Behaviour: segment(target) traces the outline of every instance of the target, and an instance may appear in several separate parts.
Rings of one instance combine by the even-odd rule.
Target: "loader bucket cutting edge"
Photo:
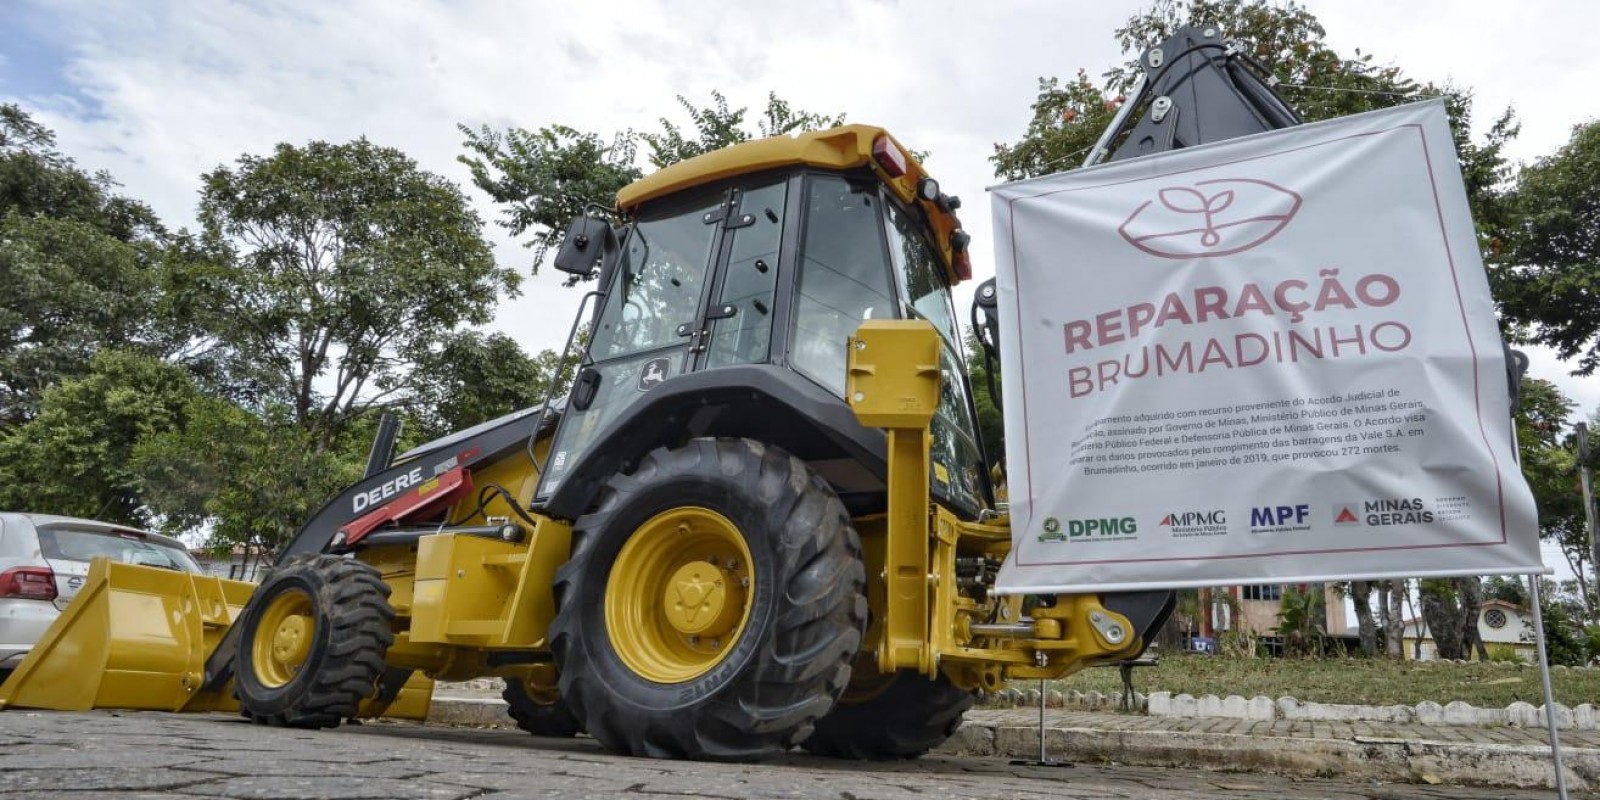
[[[0,689],[0,710],[16,707],[76,711],[103,708],[179,711],[238,710],[230,691],[200,692],[206,660],[255,590],[255,584],[110,561],[104,557],[95,559],[79,593]]]

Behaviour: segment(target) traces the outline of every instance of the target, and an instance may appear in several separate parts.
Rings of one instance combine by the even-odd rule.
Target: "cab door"
[[[748,186],[738,186],[673,200],[642,213],[626,237],[604,304],[593,328],[584,367],[578,372],[540,483],[539,500],[547,500],[588,447],[619,413],[674,376],[705,368],[766,361],[770,355],[775,287],[778,274],[787,181],[778,178]]]

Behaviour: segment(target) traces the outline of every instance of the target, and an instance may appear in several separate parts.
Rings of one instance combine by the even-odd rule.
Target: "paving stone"
[[[1548,793],[1510,789],[1373,785],[1364,779],[1324,780],[1266,774],[1214,774],[1197,769],[1281,769],[1302,774],[1346,775],[1345,762],[1329,761],[1330,746],[1355,758],[1390,758],[1405,747],[1311,738],[1314,726],[1302,724],[1297,738],[1269,734],[1294,727],[1283,721],[1191,720],[1052,710],[1047,716],[1051,754],[1083,752],[1075,769],[1012,767],[1007,747],[1024,756],[1036,747],[1035,710],[976,711],[957,739],[1002,755],[977,757],[954,752],[887,764],[834,761],[796,754],[757,764],[714,764],[623,758],[606,753],[592,739],[540,740],[518,731],[381,723],[328,731],[292,731],[240,724],[227,716],[142,714],[117,719],[91,714],[0,715],[0,740],[27,751],[0,749],[5,758],[48,757],[34,769],[0,768],[0,800],[54,796],[67,800],[117,798],[305,798],[309,800],[363,800],[367,798],[593,798],[627,796],[734,798],[793,798],[797,800],[953,800],[959,798],[1106,800],[1110,798],[1328,800],[1413,797],[1477,799],[1546,797]],[[1165,766],[1128,767],[1109,763],[1162,751]],[[1505,728],[1511,739],[1529,735],[1520,729]],[[140,757],[164,759],[157,768]],[[73,755],[95,766],[80,766]]]

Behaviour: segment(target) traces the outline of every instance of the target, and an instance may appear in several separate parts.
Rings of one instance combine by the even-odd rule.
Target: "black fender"
[[[853,516],[882,509],[887,454],[886,437],[882,430],[862,426],[843,399],[786,367],[751,363],[682,374],[650,390],[648,396],[624,409],[586,449],[544,504],[544,510],[557,517],[575,519],[587,511],[604,482],[617,472],[630,468],[645,454],[658,447],[678,445],[693,438],[709,436],[748,437],[777,446],[810,463],[847,459],[863,467],[874,485],[857,489],[835,486]]]

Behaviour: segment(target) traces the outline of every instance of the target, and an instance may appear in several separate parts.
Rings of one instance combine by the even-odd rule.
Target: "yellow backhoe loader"
[[[958,206],[900,142],[880,128],[856,125],[746,143],[677,163],[621,190],[612,219],[576,218],[555,261],[557,269],[597,279],[572,329],[589,328],[567,396],[394,456],[395,425],[381,427],[364,479],[327,503],[301,530],[260,585],[97,561],[79,596],[0,691],[0,708],[238,711],[263,724],[327,728],[357,716],[425,717],[433,681],[501,676],[516,723],[540,736],[587,732],[615,752],[658,757],[746,759],[800,745],[815,753],[852,758],[916,757],[951,735],[975,692],[1136,656],[1173,607],[1169,592],[1008,597],[990,591],[1012,536],[990,475],[996,462],[979,441],[950,287],[971,277]],[[1160,47],[1174,57],[1147,59],[1147,79],[1090,157],[1118,159],[1296,123],[1294,113],[1213,29],[1186,28]],[[984,341],[994,342],[992,285],[982,286],[973,318]]]

